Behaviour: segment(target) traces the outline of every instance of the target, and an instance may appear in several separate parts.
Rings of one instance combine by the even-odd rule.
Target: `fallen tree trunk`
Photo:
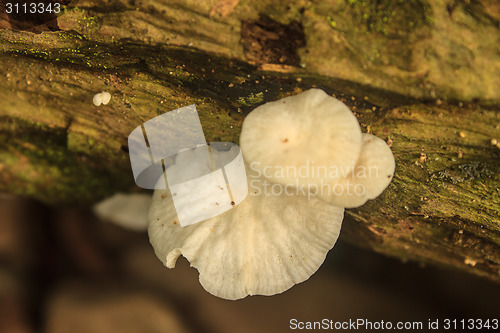
[[[500,281],[500,149],[490,142],[500,138],[498,74],[498,12],[493,2],[457,2],[453,9],[416,1],[420,5],[414,8],[374,5],[367,1],[297,2],[272,6],[265,2],[211,1],[194,5],[187,2],[113,2],[98,7],[82,1],[57,19],[57,24],[40,29],[57,31],[37,33],[10,30],[8,21],[0,34],[0,67],[4,77],[0,84],[0,190],[40,200],[50,204],[90,204],[115,192],[135,190],[127,150],[127,137],[134,128],[157,115],[187,105],[196,104],[207,141],[237,141],[244,116],[259,104],[314,87],[319,87],[343,100],[356,114],[364,132],[370,132],[390,142],[396,159],[396,173],[392,183],[382,196],[358,209],[348,210],[342,236],[354,243],[392,256],[455,267]],[[451,44],[444,55],[440,45],[432,49],[436,55],[421,55],[417,49],[427,47],[445,35],[440,29],[446,24],[460,30],[466,38],[463,44],[476,37],[475,45],[465,51],[457,36],[446,37]],[[96,107],[92,103],[93,94],[107,90],[113,95],[109,105]],[[413,26],[401,26],[403,18],[391,18],[409,10],[417,12]],[[458,16],[458,22],[444,22],[444,14]],[[329,53],[324,50],[328,42],[338,47]],[[351,27],[349,21],[360,17],[360,23]],[[479,36],[483,32],[493,32],[487,39]],[[378,47],[392,43],[383,53]],[[480,32],[471,34],[478,25]]]

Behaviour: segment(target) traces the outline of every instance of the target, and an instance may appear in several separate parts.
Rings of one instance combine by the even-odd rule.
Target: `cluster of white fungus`
[[[249,295],[274,295],[308,279],[320,266],[338,238],[343,218],[344,207],[356,207],[377,196],[387,187],[393,176],[395,165],[391,150],[384,141],[370,134],[362,134],[356,117],[343,103],[318,89],[312,89],[301,94],[265,104],[252,111],[244,121],[240,141],[240,145],[246,165],[249,193],[243,202],[227,212],[199,223],[184,227],[179,225],[171,194],[168,189],[156,189],[149,212],[149,237],[158,258],[169,268],[173,268],[179,256],[184,256],[199,272],[200,283],[211,294],[230,300],[240,299]],[[279,195],[270,195],[262,189],[268,183],[288,188],[305,187],[305,191],[283,192]],[[333,169],[337,172],[313,172],[312,168]],[[359,190],[352,192],[337,190],[352,185]],[[290,171],[283,173],[266,172],[269,168]]]

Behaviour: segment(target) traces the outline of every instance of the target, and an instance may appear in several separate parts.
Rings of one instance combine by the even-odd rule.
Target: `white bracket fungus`
[[[109,92],[106,92],[104,91],[95,95],[94,94],[93,101],[94,105],[99,106],[102,104],[104,105],[108,104],[111,98],[111,96]]]
[[[199,272],[200,283],[209,293],[232,301],[251,295],[274,295],[308,279],[320,266],[338,238],[343,217],[344,207],[357,207],[378,196],[391,182],[395,167],[393,155],[388,145],[381,139],[369,134],[362,134],[356,118],[344,104],[320,90],[312,89],[301,94],[265,104],[252,111],[244,121],[240,141],[241,150],[246,164],[249,195],[236,207],[199,223],[181,227],[170,189],[157,188],[154,193],[148,216],[150,241],[159,259],[169,268],[174,268],[179,255],[184,256]],[[176,160],[166,171],[176,173],[181,161]],[[221,155],[220,159],[224,161],[224,152],[214,152]],[[181,158],[189,158],[189,153]]]
[[[251,169],[247,168],[249,186],[254,192],[250,194],[236,207],[222,214],[197,224],[181,227],[175,209],[170,191],[163,189],[155,190],[149,213],[149,233],[150,241],[159,259],[169,268],[174,268],[179,255],[183,255],[200,273],[200,282],[207,291],[216,296],[231,300],[239,299],[251,295],[272,295],[283,292],[296,284],[307,280],[320,266],[338,238],[343,217],[343,208],[331,205],[317,198],[308,199],[304,194],[282,195],[269,195],[264,188],[267,180],[256,175]]]

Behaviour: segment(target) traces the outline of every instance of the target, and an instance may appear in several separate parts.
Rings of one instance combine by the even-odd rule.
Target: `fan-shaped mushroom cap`
[[[130,194],[118,193],[100,202],[93,207],[95,214],[102,219],[135,231],[145,231],[147,228],[147,215],[149,207],[151,203],[151,194],[138,194],[140,193]]]
[[[343,208],[333,206],[318,198],[309,199],[303,195],[272,195],[264,190],[265,180],[249,173],[249,194],[243,202],[227,212],[202,222],[184,227],[180,227],[169,190],[156,189],[149,213],[149,237],[158,258],[169,268],[174,268],[179,255],[183,255],[200,273],[200,282],[207,291],[216,296],[232,300],[239,299],[251,295],[271,295],[283,292],[296,284],[307,280],[320,266],[338,238],[343,217]]]
[[[391,150],[384,140],[373,135],[363,133],[363,143],[360,155],[355,168],[345,177],[338,179],[324,187],[321,191],[318,191],[323,199],[332,204],[347,208],[352,208],[361,206],[368,200],[378,197],[391,182],[395,169],[395,161]]]
[[[244,159],[263,173],[268,169],[266,176],[272,181],[282,184],[300,185],[321,184],[325,181],[325,173],[313,172],[319,169],[334,166],[343,173],[347,173],[352,170],[360,154],[362,141],[360,128],[357,119],[344,103],[318,89],[311,89],[300,94],[264,104],[255,109],[245,118],[240,138],[240,144]],[[328,173],[329,180],[333,180],[337,177]],[[282,173],[274,172],[278,168],[286,170]],[[295,176],[303,170],[299,178]]]

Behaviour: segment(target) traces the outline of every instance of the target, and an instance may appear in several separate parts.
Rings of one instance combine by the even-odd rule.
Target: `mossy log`
[[[396,172],[393,182],[381,196],[358,209],[348,210],[342,237],[354,243],[395,257],[457,268],[500,281],[500,149],[492,143],[492,139],[500,140],[500,61],[499,6],[495,0],[429,2],[423,1],[236,1],[128,1],[112,0],[98,4],[88,1],[80,1],[57,18],[36,27],[24,26],[2,13],[0,19],[0,67],[3,78],[0,83],[0,190],[40,200],[49,204],[90,204],[115,192],[135,190],[127,149],[127,137],[134,128],[157,115],[187,105],[196,104],[207,141],[237,141],[245,114],[260,104],[318,86],[343,100],[355,112],[364,130],[381,137],[391,144],[396,160]],[[113,95],[109,105],[96,107],[92,103],[93,94],[107,90]]]

